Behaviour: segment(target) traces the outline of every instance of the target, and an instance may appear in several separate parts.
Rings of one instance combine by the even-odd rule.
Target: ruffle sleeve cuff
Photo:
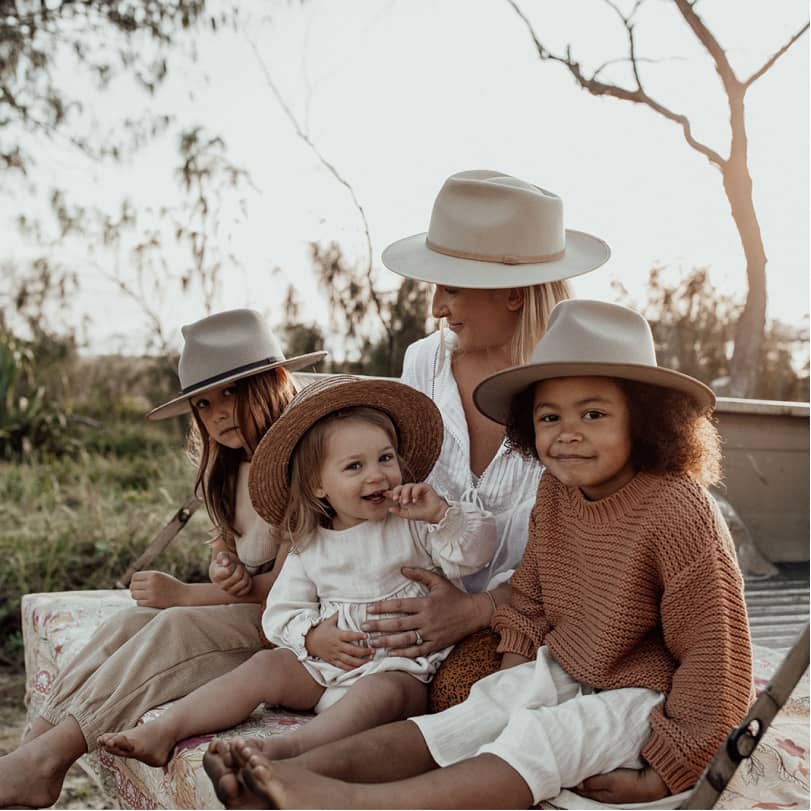
[[[284,647],[292,651],[299,661],[303,661],[310,656],[305,643],[306,636],[312,628],[320,623],[320,613],[315,610],[305,610],[297,613],[284,622],[269,622],[263,617],[263,631],[268,641],[278,646]]]
[[[433,562],[450,578],[460,578],[481,570],[491,561],[497,545],[497,534],[495,518],[490,512],[482,510],[475,505],[468,502],[449,501],[449,506],[440,522],[427,525],[426,539]]]

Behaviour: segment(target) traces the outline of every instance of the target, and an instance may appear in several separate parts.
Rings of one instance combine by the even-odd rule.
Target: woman
[[[235,668],[263,646],[259,630],[262,603],[287,553],[252,507],[248,493],[249,462],[256,445],[296,392],[289,372],[315,364],[327,354],[322,351],[286,359],[259,312],[242,309],[214,315],[182,328],[185,341],[179,364],[181,394],[149,413],[149,419],[161,419],[192,412],[191,444],[197,448],[197,484],[215,528],[209,584],[185,584],[162,572],[136,572],[130,590],[139,607],[118,612],[100,627],[82,651],[64,668],[21,747],[0,760],[0,805],[49,806],[57,800],[66,771],[81,755],[96,748],[96,738],[103,731],[122,730],[134,725],[146,710],[184,695],[213,678]]]
[[[428,231],[397,241],[383,251],[383,264],[399,274],[435,284],[432,313],[444,322],[440,330],[410,346],[405,355],[402,380],[435,399],[444,419],[445,439],[439,459],[427,481],[439,492],[453,499],[474,501],[495,514],[499,536],[497,551],[488,569],[465,579],[466,594],[438,575],[418,568],[407,573],[430,588],[430,597],[379,603],[377,612],[402,612],[399,617],[371,622],[366,630],[380,634],[369,644],[393,649],[392,655],[422,656],[476,634],[454,650],[435,678],[431,692],[431,711],[441,710],[464,699],[474,681],[498,668],[494,636],[487,630],[494,610],[509,601],[509,578],[521,558],[527,540],[528,520],[541,472],[540,464],[509,452],[502,426],[484,417],[473,405],[472,393],[478,383],[492,373],[526,362],[545,329],[554,304],[572,295],[566,279],[595,269],[607,261],[611,253],[605,241],[585,233],[564,229],[562,200],[557,195],[514,177],[486,170],[460,172],[448,178],[436,198]]]

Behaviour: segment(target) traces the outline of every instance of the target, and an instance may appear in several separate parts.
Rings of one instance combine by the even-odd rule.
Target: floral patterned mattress
[[[26,667],[26,699],[29,721],[35,717],[63,665],[79,652],[99,624],[114,612],[134,605],[127,591],[101,590],[29,594],[22,599],[22,618]],[[786,705],[774,721],[753,757],[742,765],[715,808],[725,809],[760,808],[809,808],[809,675],[807,671]],[[213,734],[183,741],[178,746],[174,757],[165,769],[151,768],[136,761],[121,759],[103,752],[85,756],[82,764],[99,778],[115,807],[146,809],[200,809],[221,808],[202,767],[202,757]],[[283,733],[306,722],[308,715],[276,710],[257,710],[249,720],[230,731],[217,735],[226,738],[241,735],[264,737]],[[757,688],[765,687],[781,658],[780,654],[763,647],[756,647],[754,661]],[[606,807],[584,801],[583,807],[595,808]],[[161,712],[159,707],[143,716],[149,718]]]

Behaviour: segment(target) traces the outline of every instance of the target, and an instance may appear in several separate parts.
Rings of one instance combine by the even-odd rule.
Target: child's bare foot
[[[0,758],[0,808],[17,807],[43,808],[53,805],[59,797],[67,768],[65,764],[52,757],[52,753],[37,751],[31,746],[24,745],[16,750]]]
[[[358,786],[329,778],[285,762],[272,762],[247,742],[237,741],[234,746],[235,760],[243,764],[240,772],[243,782],[264,804],[264,808],[354,809],[364,808]],[[370,805],[366,807],[379,807]]]
[[[98,746],[117,756],[136,759],[150,766],[165,766],[171,758],[177,738],[174,734],[166,730],[159,720],[140,725],[121,733],[108,733],[100,735],[97,740]]]
[[[229,742],[215,739],[210,743],[203,760],[203,766],[213,785],[216,795],[226,809],[260,809],[265,808],[265,801],[253,793],[240,778],[239,769],[232,756]]]

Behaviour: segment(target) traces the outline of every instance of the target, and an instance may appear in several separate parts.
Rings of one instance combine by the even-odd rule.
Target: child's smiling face
[[[533,403],[533,422],[535,433],[535,446],[540,460],[553,475],[567,486],[578,487],[589,500],[597,500],[613,494],[632,479],[630,415],[626,396],[616,379],[604,377],[552,378],[536,384]]]
[[[361,419],[349,418],[331,426],[326,437],[326,452],[321,466],[320,481],[314,492],[318,498],[326,498],[336,513],[331,528],[338,530],[347,529],[368,520],[381,520],[385,518],[392,503],[383,493],[402,483],[402,474],[395,449],[388,434],[381,428]]]

